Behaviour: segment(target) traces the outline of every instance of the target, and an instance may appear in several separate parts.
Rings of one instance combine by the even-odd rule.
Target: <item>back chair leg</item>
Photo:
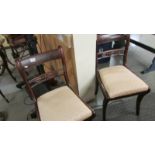
[[[137,98],[136,105],[136,115],[138,116],[140,113],[140,105],[142,100],[145,95],[144,92],[143,94],[139,94]]]
[[[16,82],[16,78],[14,77],[12,73],[8,67],[7,65],[6,68],[8,72],[14,81]]]
[[[103,102],[103,121],[107,120],[106,119],[106,112],[107,106],[109,101],[106,99],[104,99]]]

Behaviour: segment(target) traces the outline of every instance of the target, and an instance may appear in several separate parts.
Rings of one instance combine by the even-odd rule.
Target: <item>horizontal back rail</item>
[[[105,35],[98,35],[97,38],[97,45],[108,43],[113,41],[128,40],[130,35],[126,34],[119,34],[111,35],[107,35],[103,34]]]
[[[97,58],[98,60],[105,57],[110,57],[112,55],[124,55],[124,52],[125,48],[120,48],[122,49],[117,49],[107,50],[100,52],[97,53],[97,56],[101,56]]]
[[[24,69],[25,67],[25,69],[40,65],[41,64],[45,63],[52,60],[60,59],[61,57],[61,51],[58,49],[54,49],[56,50],[48,51],[49,52],[34,55],[20,61],[21,64]]]

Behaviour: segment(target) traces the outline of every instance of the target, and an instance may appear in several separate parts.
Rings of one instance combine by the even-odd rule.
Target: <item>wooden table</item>
[[[155,53],[155,35],[151,34],[131,34],[130,42],[136,45],[137,46],[138,46],[152,53]],[[144,74],[152,71],[155,71],[155,56],[152,61],[152,64],[147,68],[143,71],[140,73]]]

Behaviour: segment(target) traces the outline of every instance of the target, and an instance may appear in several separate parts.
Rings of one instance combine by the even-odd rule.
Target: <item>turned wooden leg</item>
[[[136,115],[138,116],[140,113],[140,105],[142,100],[145,95],[145,93],[143,94],[138,95],[136,103]]]
[[[109,101],[106,99],[104,99],[103,102],[103,119],[105,122],[106,118],[106,112],[107,106]]]

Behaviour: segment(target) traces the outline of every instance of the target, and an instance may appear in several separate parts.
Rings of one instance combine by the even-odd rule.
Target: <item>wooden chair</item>
[[[139,115],[140,111],[140,104],[144,96],[148,93],[149,93],[150,89],[148,85],[127,68],[126,63],[127,65],[127,56],[130,39],[130,35],[126,35],[117,34],[113,35],[98,35],[97,40],[97,45],[115,41],[124,41],[124,47],[119,48],[106,51],[102,53],[97,53],[96,56],[96,89],[95,94],[97,94],[98,90],[98,85],[99,85],[104,96],[103,105],[103,120],[106,120],[106,111],[109,100],[110,101],[136,95],[138,95],[136,105],[136,114]],[[102,55],[104,57],[112,55],[122,55],[123,57],[123,65],[114,66],[98,69],[98,57]]]
[[[13,58],[15,59],[20,58],[22,59],[23,57],[28,55],[27,53],[25,56],[25,51],[29,50],[28,49],[27,42],[26,38],[24,34],[9,34],[11,35],[6,35],[6,38],[9,45],[10,50],[11,48]]]
[[[74,93],[70,86],[69,87],[68,76],[66,70],[66,65],[63,53],[63,50],[60,46],[59,48],[45,53],[35,55],[28,58],[22,60],[18,60],[16,63],[17,69],[18,69],[20,74],[24,81],[25,81],[27,90],[29,94],[35,103],[38,116],[40,120],[45,121],[76,121],[89,120],[93,118],[94,116],[94,111],[80,99],[78,95]],[[63,68],[63,71],[57,71],[53,70],[50,72],[42,74],[30,80],[28,80],[27,73],[26,73],[28,69],[52,60],[59,60],[57,59],[61,60]],[[44,94],[37,98],[33,90],[33,87],[37,86],[37,85],[54,78],[58,77],[62,77],[63,74],[66,84],[66,85],[56,88]]]

